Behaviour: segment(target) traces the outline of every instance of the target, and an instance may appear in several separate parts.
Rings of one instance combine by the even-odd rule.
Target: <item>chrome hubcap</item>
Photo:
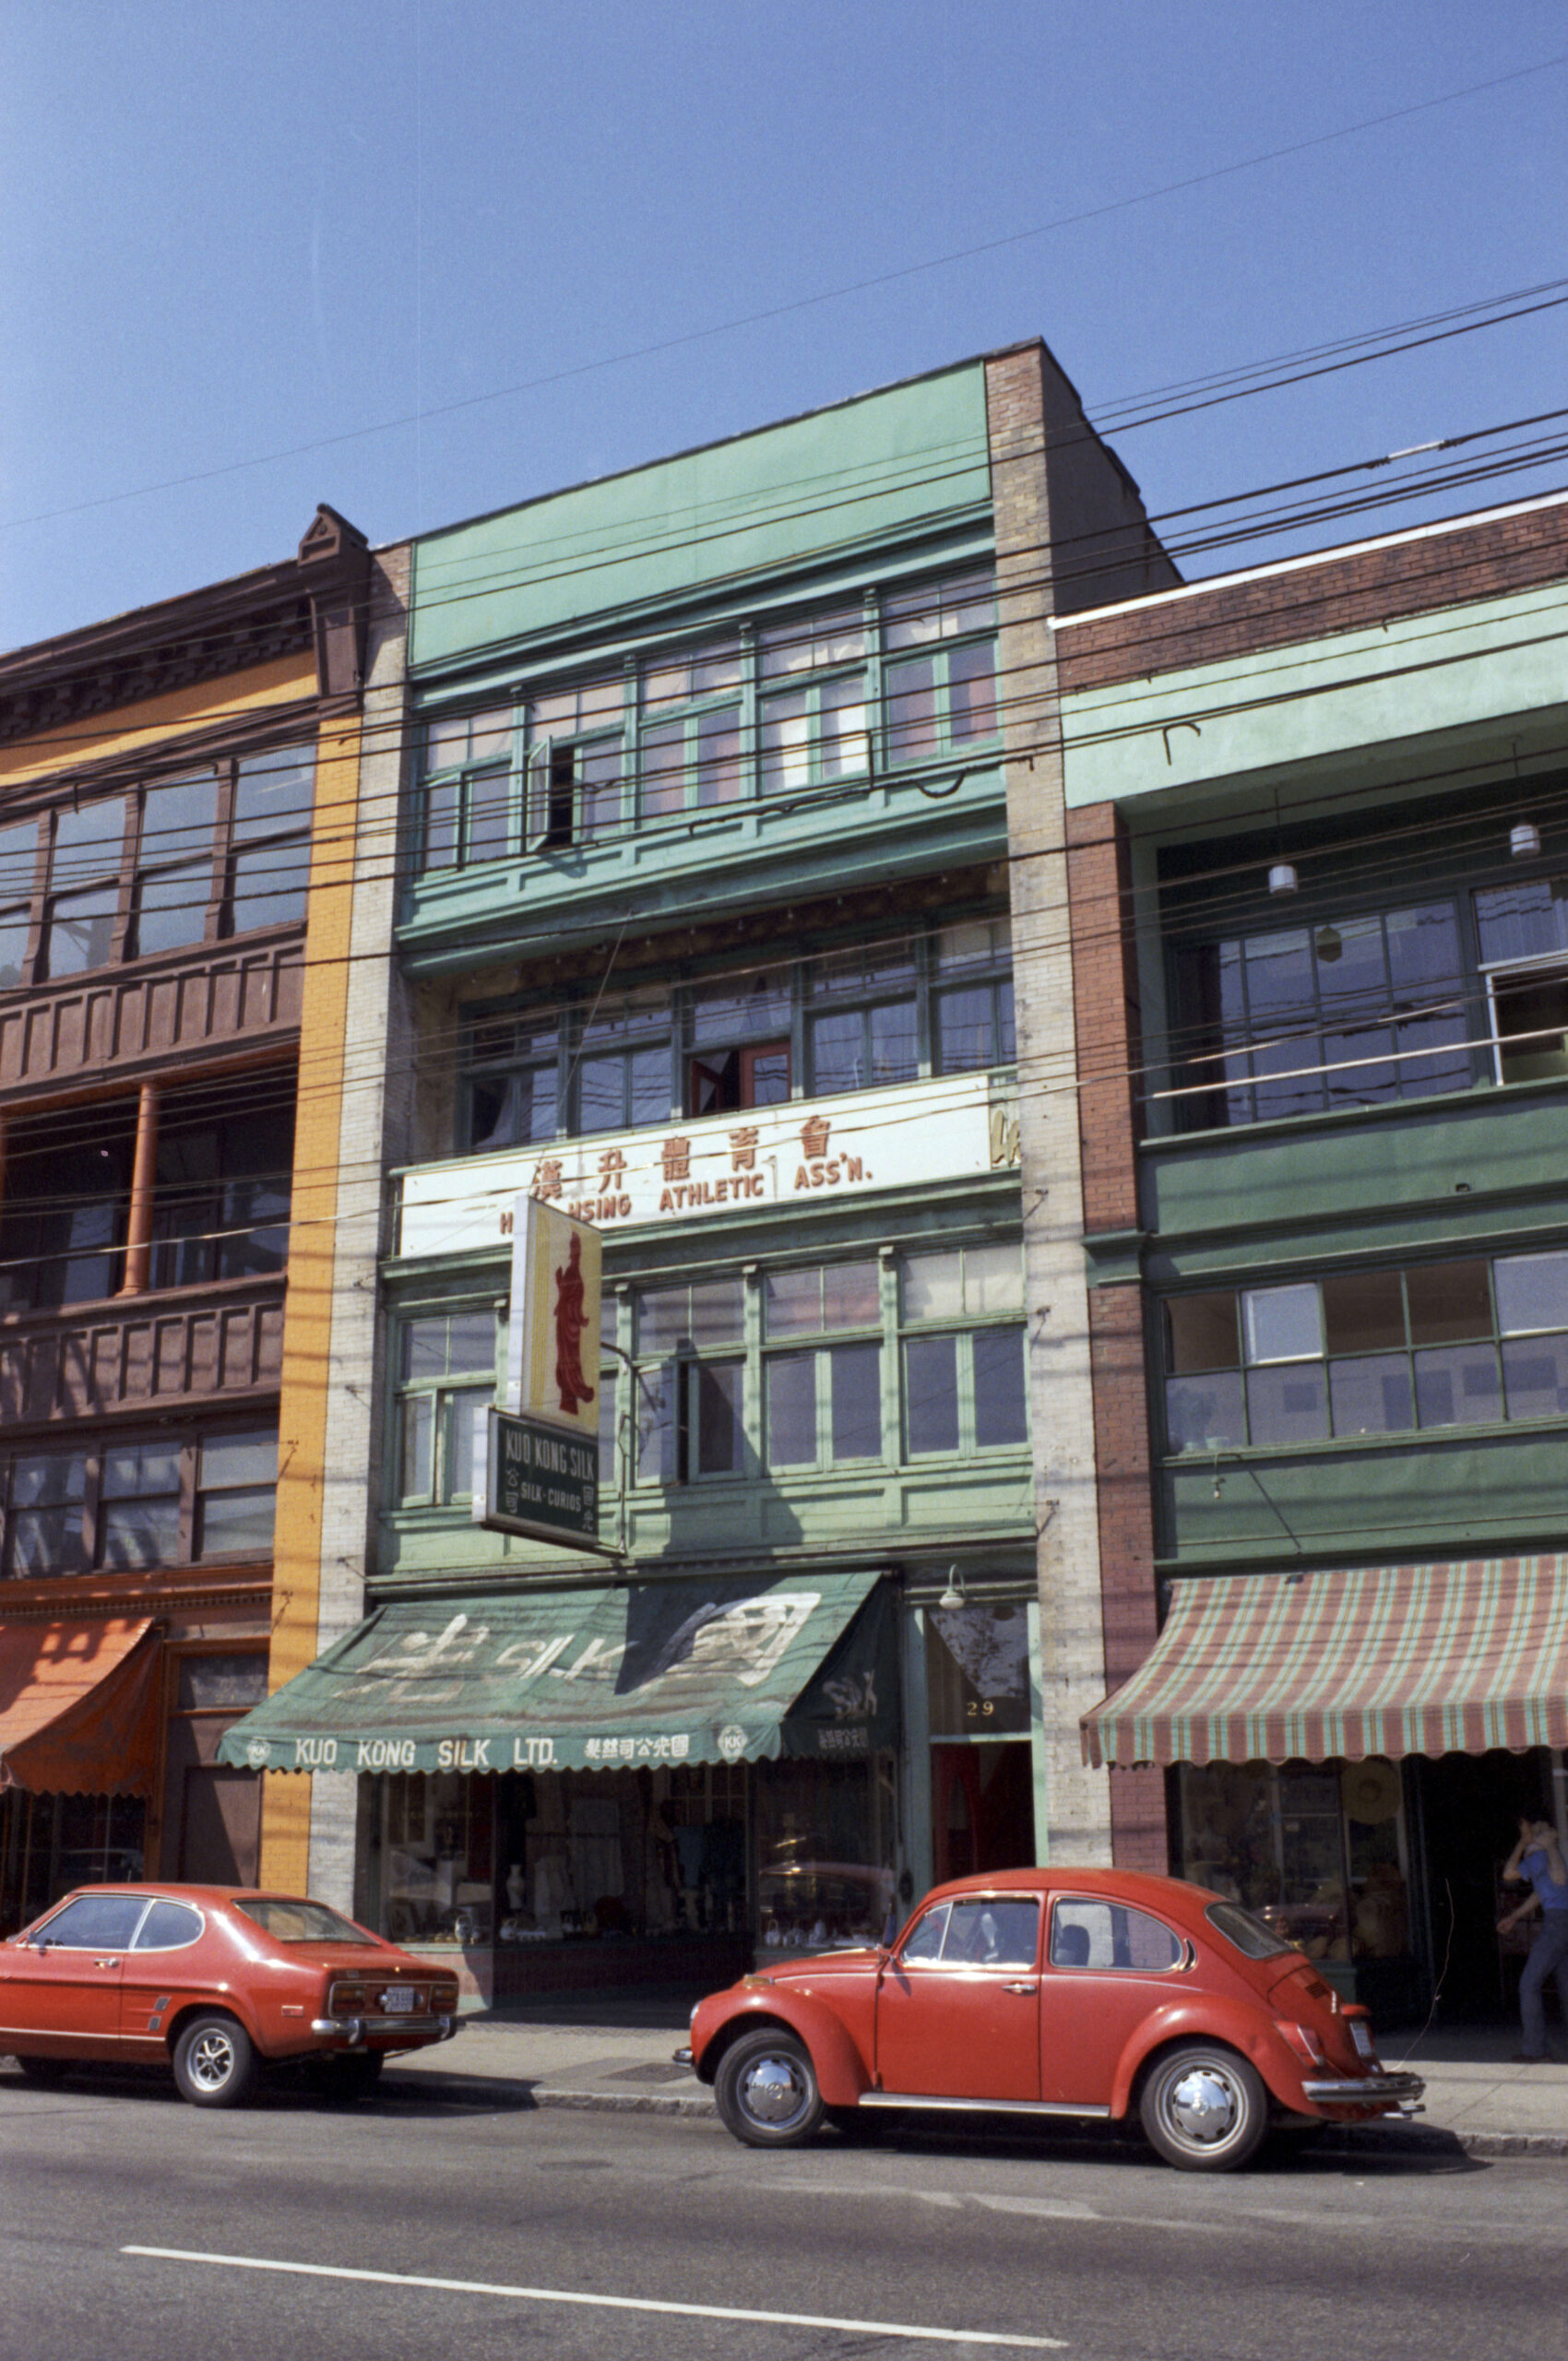
[[[192,2049],[188,2063],[192,2079],[208,2091],[220,2089],[232,2076],[234,2061],[233,2047],[226,2035],[214,2032],[204,2035]]]
[[[792,2061],[787,2058],[772,2056],[759,2058],[746,2070],[741,2084],[741,2101],[747,2114],[755,2121],[773,2127],[784,2125],[802,2111],[806,2095]]]
[[[1228,2136],[1236,2127],[1240,2110],[1236,2091],[1227,2077],[1213,2066],[1194,2066],[1182,2074],[1170,2088],[1166,2103],[1167,2118],[1180,2137],[1196,2145],[1212,2146]]]

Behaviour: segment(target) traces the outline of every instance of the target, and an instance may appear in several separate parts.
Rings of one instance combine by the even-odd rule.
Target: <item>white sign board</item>
[[[427,1257],[484,1247],[513,1239],[517,1197],[532,1198],[606,1234],[700,1222],[767,1205],[783,1207],[980,1175],[1017,1165],[1018,1132],[1015,1086],[980,1073],[724,1114],[627,1133],[607,1133],[416,1167],[401,1174],[400,1253]]]

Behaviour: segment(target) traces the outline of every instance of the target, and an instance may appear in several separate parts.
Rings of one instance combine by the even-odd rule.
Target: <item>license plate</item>
[[[414,1987],[388,1987],[381,1996],[384,2014],[414,2012],[418,1995]]]
[[[1352,2019],[1351,2023],[1352,2039],[1359,2056],[1364,2059],[1371,2060],[1375,2057],[1375,2046],[1371,2027],[1364,2021]]]

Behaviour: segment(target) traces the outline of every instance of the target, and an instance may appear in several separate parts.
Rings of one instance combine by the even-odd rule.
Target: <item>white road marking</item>
[[[596,2308],[671,2316],[830,2330],[857,2334],[876,2334],[964,2345],[1037,2350],[1065,2350],[1065,2341],[1048,2337],[961,2330],[740,2308],[718,2307],[493,2283],[128,2244],[119,2250],[131,2257],[400,2287],[488,2296],[548,2304]]]

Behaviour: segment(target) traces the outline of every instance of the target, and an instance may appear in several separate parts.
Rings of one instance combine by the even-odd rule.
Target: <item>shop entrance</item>
[[[1031,1865],[1034,1861],[1032,1750],[1028,1740],[932,1747],[932,1825],[935,1881]]]
[[[1436,1988],[1438,2023],[1501,2019],[1515,2012],[1520,1970],[1527,1952],[1527,1929],[1516,1938],[1498,1938],[1495,1921],[1505,1902],[1498,1873],[1515,1843],[1519,1816],[1551,1817],[1550,1760],[1542,1750],[1518,1755],[1499,1750],[1478,1755],[1453,1754],[1419,1762],[1418,1785],[1426,1870],[1431,1973]],[[1515,1902],[1526,1890],[1509,1889]]]

